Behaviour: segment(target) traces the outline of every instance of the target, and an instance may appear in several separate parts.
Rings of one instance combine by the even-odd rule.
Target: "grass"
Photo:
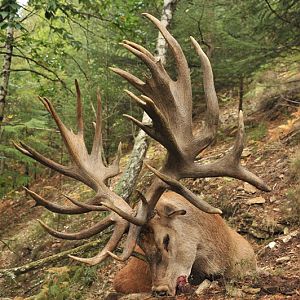
[[[266,136],[267,132],[267,125],[264,123],[260,123],[248,130],[247,137],[249,140],[260,141]]]
[[[38,294],[27,299],[34,300],[51,300],[84,299],[85,288],[90,287],[97,278],[97,267],[85,266],[76,266],[70,267],[65,266],[61,267],[57,267],[51,268],[47,270],[47,275],[43,286]]]
[[[289,169],[290,180],[296,183],[295,187],[289,190],[287,194],[287,203],[285,206],[285,220],[292,225],[300,225],[300,150],[298,150],[291,161]]]

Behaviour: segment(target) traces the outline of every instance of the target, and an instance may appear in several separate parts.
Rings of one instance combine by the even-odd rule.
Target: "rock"
[[[247,231],[256,238],[259,239],[268,239],[270,237],[270,233],[263,230],[261,230],[258,228],[251,228]]]
[[[245,295],[242,290],[235,287],[231,285],[227,285],[229,286],[226,286],[226,291],[227,295],[234,298],[239,299],[243,298],[244,294]]]
[[[297,230],[294,231],[287,235],[285,235],[279,238],[284,242],[285,243],[289,242],[292,238],[297,236],[299,231]]]
[[[276,201],[276,197],[275,196],[271,196],[270,199],[271,204],[272,203]]]
[[[276,258],[276,262],[281,263],[286,262],[290,260],[290,257],[288,256],[285,256],[281,257],[277,259]]]
[[[198,287],[196,291],[195,290],[196,295],[200,295],[203,294],[204,290],[210,287],[211,285],[211,281],[210,281],[206,279],[198,286]]]
[[[243,188],[247,193],[249,193],[253,194],[257,192],[256,186],[255,188],[254,186],[249,184],[250,183],[244,183]]]
[[[271,249],[275,248],[276,244],[277,243],[273,241],[271,242],[266,246]]]
[[[257,196],[259,197],[255,197],[247,200],[246,203],[246,204],[250,205],[257,204],[262,204],[266,202],[266,200],[261,196]]]
[[[244,158],[245,158],[251,155],[252,154],[250,150],[251,149],[245,148],[242,153],[241,157]]]

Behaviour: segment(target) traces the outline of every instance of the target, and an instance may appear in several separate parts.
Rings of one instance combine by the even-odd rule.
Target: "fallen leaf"
[[[207,279],[205,279],[198,287],[196,291],[195,290],[196,295],[200,295],[203,294],[204,290],[210,287],[211,283],[212,282]]]

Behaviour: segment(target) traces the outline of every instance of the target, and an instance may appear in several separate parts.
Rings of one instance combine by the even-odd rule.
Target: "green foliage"
[[[260,141],[266,136],[267,132],[267,125],[264,123],[260,123],[258,124],[247,131],[247,135],[249,140]]]
[[[16,151],[12,145],[12,141],[20,141],[24,142],[46,156],[58,162],[68,164],[65,151],[55,125],[39,101],[36,101],[37,96],[45,96],[51,100],[65,123],[75,131],[75,99],[74,78],[79,79],[84,105],[86,145],[91,148],[94,130],[92,123],[95,119],[92,106],[96,107],[96,89],[101,89],[104,115],[103,133],[105,145],[105,151],[109,156],[114,154],[118,144],[121,140],[126,141],[131,138],[134,131],[132,126],[125,125],[121,114],[130,111],[137,117],[142,113],[136,108],[132,108],[129,100],[123,96],[122,91],[128,86],[124,81],[110,72],[107,68],[115,64],[126,69],[129,64],[136,64],[130,55],[117,44],[125,38],[145,43],[148,37],[146,24],[139,15],[141,11],[156,11],[159,1],[148,2],[132,0],[126,2],[120,1],[84,1],[74,2],[53,0],[49,1],[37,1],[33,0],[28,2],[27,10],[19,10],[20,6],[12,7],[16,1],[5,1],[1,8],[1,16],[4,23],[8,22],[8,13],[14,17],[14,22],[20,24],[25,31],[18,31],[17,27],[12,69],[22,71],[12,71],[10,77],[10,85],[1,137],[0,155],[1,159],[0,182],[0,196],[11,190],[25,184],[30,184],[31,179],[40,177],[42,168],[32,160]],[[5,36],[0,33],[0,42],[4,41]],[[136,65],[137,73],[140,67]]]
[[[7,101],[0,150],[1,163],[0,178],[0,195],[23,184],[28,184],[33,177],[38,178],[42,169],[30,159],[18,153],[12,146],[12,141],[23,141],[47,156],[61,163],[67,163],[65,151],[54,123],[39,102],[35,100],[38,95],[52,100],[58,112],[68,127],[75,129],[75,92],[73,83],[75,78],[79,80],[84,103],[86,145],[91,148],[94,130],[92,123],[95,117],[91,106],[95,107],[97,88],[101,91],[104,116],[103,121],[103,136],[105,152],[108,156],[113,156],[119,142],[132,143],[136,130],[122,118],[122,114],[128,112],[139,119],[141,111],[130,103],[121,91],[129,85],[109,70],[108,66],[117,66],[132,73],[141,79],[145,78],[145,66],[118,44],[124,39],[133,40],[151,50],[155,47],[157,30],[140,16],[141,12],[150,12],[158,17],[161,12],[162,1],[120,0],[114,1],[108,0],[102,1],[30,0],[25,11],[13,0],[4,0],[1,5],[0,22],[3,27],[10,25],[15,27],[14,54],[10,79],[9,95]],[[178,2],[171,30],[182,46],[190,63],[195,99],[203,97],[200,66],[199,59],[192,48],[188,36],[192,35],[203,45],[211,57],[215,75],[217,90],[230,88],[238,91],[242,77],[246,85],[253,73],[262,68],[275,57],[293,53],[299,49],[299,4],[291,0],[285,1],[269,0],[269,2],[250,0],[245,1],[223,0],[213,1],[195,0]],[[265,126],[261,125],[252,132],[253,139],[260,140],[264,136]],[[167,65],[172,77],[176,77],[172,58],[168,56]],[[4,42],[5,31],[0,32],[0,42]]]
[[[294,189],[290,189],[287,194],[287,201],[285,204],[284,209],[285,221],[293,225],[300,225],[300,151],[297,151],[291,161],[289,168],[290,173],[289,174],[292,181],[296,182],[296,186]]]
[[[288,54],[299,52],[300,38],[299,22],[300,6],[299,1],[290,0],[286,1],[269,0],[265,1],[248,0],[246,1],[224,0],[212,1],[208,2],[204,0],[197,0],[193,1],[179,1],[174,21],[175,25],[173,31],[187,51],[192,69],[192,74],[195,79],[195,82],[199,81],[199,60],[191,49],[190,42],[187,36],[192,35],[197,39],[210,54],[214,70],[217,89],[226,88],[238,87],[241,79],[250,77],[265,64],[277,57],[282,57]],[[273,12],[270,8],[267,3],[276,10]]]
[[[300,225],[300,185],[298,185],[295,189],[291,189],[288,193],[287,196],[288,202],[285,206],[285,220],[289,223],[293,225]]]
[[[300,183],[300,151],[297,151],[295,155],[290,164],[290,176],[292,180],[299,181]]]
[[[94,267],[88,266],[79,266],[81,267],[77,267],[72,278],[72,282],[75,283],[79,283],[83,285],[84,286],[91,286],[93,282],[97,279],[97,267],[93,266]]]
[[[84,288],[90,286],[97,278],[97,267],[83,266],[76,266],[71,268],[65,267],[52,268],[48,270],[48,274],[44,285],[38,295],[31,297],[35,300],[56,300],[79,299],[84,299]]]

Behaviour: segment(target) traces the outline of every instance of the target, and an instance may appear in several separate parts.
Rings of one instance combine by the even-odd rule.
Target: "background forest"
[[[122,93],[127,84],[107,68],[114,65],[124,69],[135,69],[137,73],[144,68],[118,44],[124,39],[131,40],[142,44],[149,49],[154,50],[157,34],[141,16],[141,12],[148,12],[160,16],[162,1],[53,1],[40,1],[30,1],[24,8],[15,1],[2,1],[0,18],[1,24],[1,54],[4,58],[8,45],[12,48],[12,63],[8,75],[4,67],[1,75],[2,79],[1,93],[8,91],[7,99],[1,99],[1,131],[0,196],[37,178],[43,170],[36,163],[20,154],[12,146],[11,141],[20,139],[52,157],[64,160],[64,151],[54,125],[38,100],[36,96],[45,96],[53,100],[58,110],[67,122],[72,125],[74,106],[74,79],[78,79],[85,102],[85,109],[90,111],[94,104],[97,87],[101,90],[103,100],[105,152],[108,156],[114,151],[120,140],[126,144],[131,144],[136,133],[134,128],[123,119],[122,114],[129,112],[136,116],[141,114]],[[244,92],[256,73],[280,60],[290,66],[299,59],[299,45],[300,41],[299,18],[300,4],[296,1],[178,1],[170,29],[184,49],[189,61],[194,82],[194,92],[195,106],[199,106],[201,91],[199,63],[189,41],[190,34],[203,43],[209,52],[215,73],[217,91]],[[94,114],[87,114],[87,124],[92,124]],[[3,77],[9,75],[9,82],[6,88]],[[89,143],[93,129],[91,125],[87,137]]]
[[[121,140],[125,155],[132,149],[138,130],[121,115],[128,113],[141,120],[142,112],[124,95],[123,90],[130,88],[128,84],[108,69],[113,66],[132,71],[141,78],[145,76],[145,67],[132,55],[118,44],[125,39],[133,41],[154,52],[158,33],[140,14],[147,11],[160,19],[163,6],[163,0],[144,1],[138,0],[77,0],[30,0],[26,3],[12,0],[2,0],[0,6],[0,53],[2,66],[0,80],[0,203],[19,196],[22,186],[30,187],[44,181],[48,185],[58,184],[53,172],[46,169],[14,148],[13,141],[21,141],[61,163],[67,163],[67,154],[55,125],[37,96],[50,98],[65,123],[74,128],[75,97],[74,79],[78,79],[83,97],[86,125],[86,144],[91,147],[94,129],[92,124],[95,118],[96,89],[101,90],[104,120],[103,125],[104,153],[109,161],[113,156]],[[269,139],[285,143],[275,149],[293,149],[287,156],[288,164],[292,160],[291,172],[293,188],[285,191],[294,203],[289,211],[292,219],[291,224],[299,224],[299,205],[300,155],[298,151],[300,126],[300,68],[300,2],[296,0],[214,0],[179,0],[174,2],[173,17],[169,28],[181,45],[190,65],[193,87],[195,119],[204,111],[204,107],[200,62],[191,46],[189,36],[195,37],[203,47],[211,60],[214,72],[216,88],[221,106],[226,116],[221,120],[228,126],[230,117],[229,111],[237,109],[238,100],[243,100],[244,110],[249,113],[246,125],[250,133],[250,140],[265,142]],[[84,277],[93,281],[95,268],[84,268],[77,272],[86,272]],[[219,138],[225,142],[227,134],[231,134],[233,127],[224,126]],[[167,54],[166,68],[176,77],[172,62]],[[13,248],[4,238],[3,247]],[[34,287],[29,293],[38,293]],[[46,299],[69,299],[52,297]]]

